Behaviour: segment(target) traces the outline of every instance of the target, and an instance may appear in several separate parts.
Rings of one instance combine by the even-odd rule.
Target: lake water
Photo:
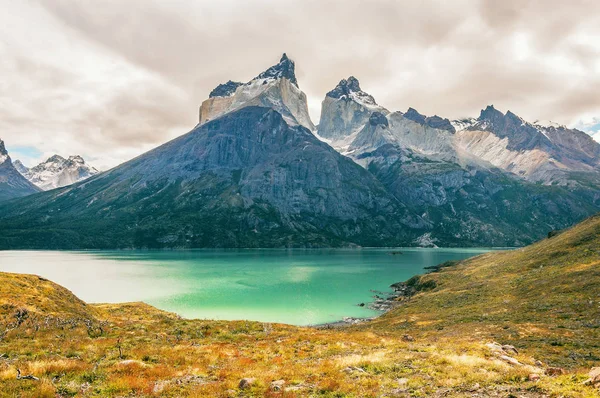
[[[0,251],[0,271],[37,274],[64,286],[86,302],[95,303],[113,303],[133,301],[142,301],[189,318],[233,320],[243,319],[304,325],[332,322],[347,317],[370,317],[379,313],[364,307],[358,307],[357,303],[372,301],[373,290],[389,291],[389,285],[423,272],[425,267],[446,261],[463,259],[488,251],[484,249],[402,249],[257,250],[124,251]],[[394,250],[403,253],[393,255]]]

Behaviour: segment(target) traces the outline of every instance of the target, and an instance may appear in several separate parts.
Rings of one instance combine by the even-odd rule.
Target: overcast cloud
[[[111,167],[189,130],[197,123],[198,107],[216,85],[229,79],[247,81],[277,61],[284,51],[296,62],[299,85],[307,94],[312,118],[317,124],[322,98],[340,79],[355,75],[363,88],[390,110],[405,110],[411,106],[428,115],[436,114],[451,118],[475,116],[489,103],[504,111],[509,109],[529,120],[545,119],[597,132],[600,113],[600,2],[583,0],[485,0],[419,1],[229,0],[109,0],[87,1],[65,0],[0,0],[0,134],[14,158],[20,158],[30,165],[52,154],[80,154],[101,168]]]

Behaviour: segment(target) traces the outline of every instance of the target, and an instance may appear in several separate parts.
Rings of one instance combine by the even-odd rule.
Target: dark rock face
[[[209,98],[218,97],[227,97],[232,95],[236,90],[240,86],[244,84],[240,82],[235,82],[230,80],[227,82],[219,85],[209,94]]]
[[[425,116],[421,114],[413,108],[411,106],[403,116],[408,119],[420,124],[425,124],[426,118]]]
[[[369,123],[374,126],[381,125],[386,126],[384,127],[389,127],[389,123],[386,117],[386,116],[379,112],[373,112],[370,117],[369,119]]]
[[[582,192],[555,187],[535,185],[513,178],[499,169],[466,168],[452,162],[434,161],[388,143],[372,152],[362,154],[359,159],[369,161],[368,170],[379,179],[386,188],[398,198],[402,198],[412,212],[423,216],[423,220],[434,226],[431,233],[431,239],[439,245],[460,245],[521,246],[542,238],[551,230],[565,228],[600,210],[600,204],[594,207]]]
[[[10,157],[5,147],[4,142],[0,139],[0,201],[26,196],[41,191],[28,181],[13,165]]]
[[[280,78],[286,78],[297,87],[299,87],[295,74],[295,65],[294,61],[287,57],[288,56],[284,53],[278,64],[271,67],[257,76],[256,79],[260,79],[273,78],[277,79]]]
[[[452,134],[456,131],[449,120],[440,117],[436,115],[435,116],[427,117],[421,114],[413,108],[410,108],[402,115],[406,118],[422,125],[426,125],[430,127],[442,130],[450,131]]]
[[[382,186],[369,172],[320,141],[302,126],[290,127],[276,111],[259,107],[246,107],[205,124],[184,135],[116,168],[71,186],[43,193],[34,200],[23,199],[18,205],[0,206],[0,248],[17,247],[62,248],[141,247],[305,247],[358,245],[367,246],[394,246],[408,244],[413,241],[422,222]]]
[[[348,96],[351,92],[358,92],[362,91],[360,87],[359,81],[353,76],[351,76],[347,79],[342,79],[335,88],[325,95],[332,98],[336,98],[338,99],[344,96]]]
[[[552,143],[539,130],[516,115],[509,111],[504,115],[491,105],[482,110],[477,124],[469,129],[474,130],[478,129],[490,131],[499,137],[508,139],[508,149],[515,150],[530,150],[536,148],[548,150]]]
[[[430,127],[442,130],[445,130],[450,132],[453,133],[456,131],[454,127],[449,120],[450,119],[445,119],[440,117],[436,115],[429,117],[426,118],[426,124]]]

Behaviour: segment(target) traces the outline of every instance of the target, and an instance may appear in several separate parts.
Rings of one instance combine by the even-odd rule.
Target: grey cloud
[[[23,99],[25,105],[40,107],[38,114],[50,117],[58,103],[64,102],[64,115],[53,117],[57,125],[64,123],[62,131],[89,131],[93,134],[70,133],[76,138],[105,147],[159,144],[176,132],[191,128],[196,121],[197,107],[214,86],[229,79],[248,80],[276,61],[284,50],[296,60],[299,85],[311,99],[321,99],[341,79],[353,75],[361,79],[361,85],[390,110],[404,110],[412,105],[423,112],[448,117],[476,116],[481,108],[490,102],[530,119],[543,118],[569,124],[585,113],[600,113],[600,105],[592,93],[600,84],[599,49],[594,43],[578,43],[578,35],[584,34],[600,40],[600,5],[597,1],[515,0],[399,1],[395,0],[343,1],[304,0],[204,1],[181,0],[170,2],[151,0],[84,2],[69,0],[40,0],[39,5],[67,32],[148,73],[157,75],[161,82],[144,84],[138,81],[97,103],[84,104],[78,109],[76,100],[64,97],[75,94],[68,89],[72,77],[68,68],[50,71],[47,66],[24,62],[21,73],[40,84],[35,99]],[[530,54],[519,60],[514,47],[515,33],[527,37]],[[3,128],[25,115],[4,111]],[[553,65],[554,59],[563,59],[573,63],[578,70]],[[43,128],[36,120],[31,125]],[[313,101],[310,109],[319,109]]]

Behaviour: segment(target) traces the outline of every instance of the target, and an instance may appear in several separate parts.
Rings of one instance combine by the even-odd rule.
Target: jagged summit
[[[342,79],[335,88],[326,94],[327,97],[349,101],[353,100],[362,104],[376,106],[377,104],[375,100],[372,96],[361,89],[358,79],[351,75],[348,79]]]
[[[227,82],[219,85],[214,89],[213,89],[209,95],[209,98],[218,97],[228,97],[234,94],[238,87],[243,85],[245,83],[239,82],[235,82],[230,80]]]
[[[478,119],[480,121],[492,121],[497,120],[501,118],[504,118],[504,114],[496,109],[493,105],[488,105],[485,109],[481,110],[480,115]]]
[[[408,119],[416,122],[420,124],[425,124],[426,116],[422,114],[421,114],[415,109],[411,107],[405,112],[403,116]]]
[[[294,61],[289,58],[286,53],[283,53],[279,63],[269,68],[265,71],[258,75],[254,80],[263,79],[267,79],[271,78],[274,79],[285,78],[289,80],[294,85],[299,88],[297,80],[295,74],[295,65]]]
[[[77,155],[73,155],[66,158],[56,154],[36,166],[29,169],[25,168],[24,171],[19,170],[29,181],[44,190],[47,190],[69,185],[90,177],[98,173],[98,170],[87,164],[81,156]]]
[[[221,117],[226,114],[248,106],[258,106],[271,108],[281,114],[289,124],[303,126],[312,131],[316,128],[309,117],[306,95],[299,89],[295,73],[295,63],[284,53],[279,63],[269,68],[247,83],[229,81],[216,87],[210,94],[209,98],[202,102],[199,111],[199,121],[201,125],[211,120]]]
[[[445,130],[455,134],[456,129],[450,120],[436,115],[428,117],[420,113],[415,109],[410,106],[406,113],[402,114],[404,118],[411,120],[422,125],[426,125],[434,129]]]

